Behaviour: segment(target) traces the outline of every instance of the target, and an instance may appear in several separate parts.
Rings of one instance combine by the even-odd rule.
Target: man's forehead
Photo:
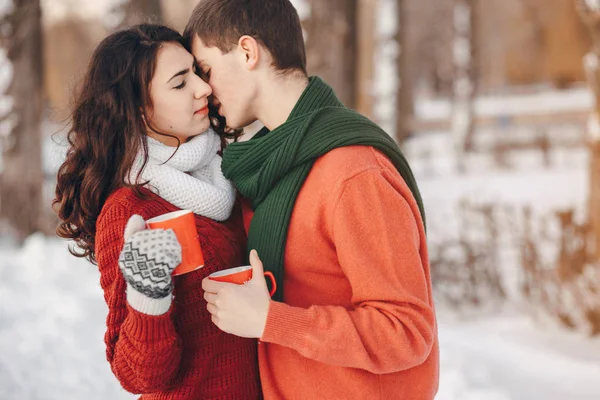
[[[199,36],[195,34],[192,39],[191,44],[192,53],[196,59],[198,63],[202,62],[206,62],[211,60],[214,61],[219,57],[227,55],[229,53],[225,53],[219,49],[216,45],[207,46]]]
[[[210,53],[208,46],[206,47],[201,38],[196,34],[195,34],[192,40],[192,53],[196,59],[197,63],[202,63],[206,62],[207,55],[208,57]]]

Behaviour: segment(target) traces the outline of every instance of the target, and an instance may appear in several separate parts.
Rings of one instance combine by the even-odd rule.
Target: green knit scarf
[[[425,214],[420,194],[413,174],[398,146],[382,129],[368,119],[342,105],[330,87],[317,77],[311,77],[308,85],[285,123],[270,132],[265,128],[249,141],[234,143],[228,146],[224,153],[222,167],[224,175],[234,183],[241,194],[252,202],[255,213],[250,226],[248,237],[248,249],[256,249],[267,271],[273,272],[277,282],[277,291],[273,298],[279,301],[283,300],[283,272],[284,254],[291,214],[299,192],[316,159],[339,147],[360,145],[373,147],[379,150],[391,160],[409,187],[418,204],[422,219],[425,224]]]

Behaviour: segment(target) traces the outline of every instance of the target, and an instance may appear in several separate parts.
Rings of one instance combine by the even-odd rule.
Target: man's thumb
[[[253,270],[253,279],[258,279],[256,278],[264,279],[264,269],[263,264],[258,255],[257,251],[253,249],[252,251],[251,249],[249,260]]]

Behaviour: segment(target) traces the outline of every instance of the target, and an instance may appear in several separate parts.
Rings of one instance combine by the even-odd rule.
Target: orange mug
[[[204,265],[204,260],[196,227],[194,214],[189,210],[182,210],[161,215],[146,221],[146,226],[150,229],[173,229],[182,249],[182,261],[174,270],[172,274],[174,276],[187,273],[203,267]]]
[[[215,281],[222,282],[232,283],[237,284],[243,284],[247,282],[252,278],[253,274],[252,266],[248,265],[247,266],[243,266],[231,268],[215,272],[209,275],[208,278]],[[273,296],[277,288],[276,281],[274,276],[272,272],[267,271],[263,274],[270,278],[272,284],[272,288],[270,292],[270,296]]]

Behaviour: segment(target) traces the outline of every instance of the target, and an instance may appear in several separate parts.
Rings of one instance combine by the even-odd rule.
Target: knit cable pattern
[[[179,148],[167,146],[148,136],[148,162],[143,169],[138,183],[149,182],[147,187],[165,200],[182,209],[188,209],[197,214],[219,221],[224,221],[229,218],[235,199],[235,190],[231,182],[224,177],[221,171],[221,158],[217,153],[220,148],[220,137],[211,129],[181,144]],[[139,154],[128,179],[134,183],[143,164],[143,155]]]

